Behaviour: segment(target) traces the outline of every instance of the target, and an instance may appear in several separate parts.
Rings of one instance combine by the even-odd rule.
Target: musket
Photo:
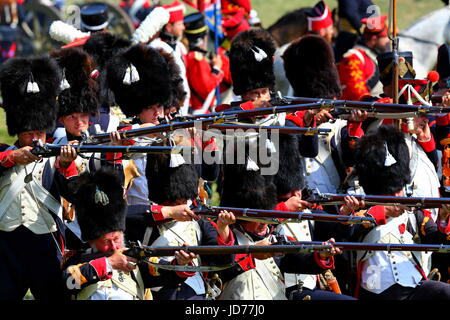
[[[207,126],[210,129],[217,129],[221,131],[232,130],[241,130],[245,131],[249,130],[253,130],[257,131],[266,130],[272,131],[276,130],[282,134],[295,134],[314,135],[318,134],[319,135],[326,135],[331,132],[331,129],[316,128],[310,127],[296,127],[274,126],[255,125],[249,124],[239,124],[226,123],[222,124],[215,124]]]
[[[188,120],[211,117],[235,115],[242,118],[249,117],[254,117],[262,115],[294,112],[301,110],[321,109],[325,108],[330,109],[332,114],[337,117],[341,117],[353,110],[360,110],[367,111],[369,115],[374,117],[378,114],[385,115],[389,114],[389,117],[403,118],[417,116],[425,114],[435,114],[450,113],[450,108],[439,106],[417,105],[382,103],[362,101],[338,100],[317,98],[299,97],[273,97],[271,101],[272,107],[261,108],[250,110],[224,111],[216,113],[202,114],[188,116],[184,116],[183,119]],[[394,115],[396,114],[405,114],[403,115]]]
[[[183,151],[192,151],[192,147],[185,147],[157,146],[117,146],[95,145],[78,145],[71,145],[76,151],[78,153],[121,153],[125,154],[132,153],[163,154],[174,154],[179,153]],[[67,145],[55,144],[42,144],[36,143],[34,147],[31,152],[37,156],[46,157],[58,156],[61,152],[61,148]]]
[[[187,116],[179,116],[175,118],[169,123],[160,124],[156,126],[119,131],[121,139],[126,139],[148,135],[174,131],[178,129],[183,129],[200,126],[203,129],[213,128],[225,130],[227,129],[241,129],[248,130],[250,129],[261,130],[260,126],[244,125],[227,123],[227,126],[216,126],[222,124],[240,119],[283,112],[294,112],[300,110],[307,110],[313,108],[318,108],[324,104],[313,103],[287,107],[289,111],[283,111],[280,109],[274,110],[274,108],[263,108],[252,110],[245,110],[232,112],[210,113],[207,117]],[[110,141],[110,137],[109,133],[103,133],[85,137],[83,143],[84,145],[105,143]],[[301,134],[305,131],[306,133],[313,134],[312,132],[319,132],[312,129],[309,130],[304,128],[292,129],[280,129],[283,127],[271,128],[267,126],[263,129],[272,130],[280,130],[280,133],[287,133],[291,132]],[[322,130],[320,132],[325,133],[330,131]],[[281,132],[283,130],[286,132]]]
[[[342,242],[332,242],[333,246],[342,250],[369,251],[414,251],[434,252],[443,253],[450,253],[450,245],[436,244],[404,244],[382,243],[376,243]],[[294,245],[317,245],[323,243],[318,241],[289,241]]]
[[[221,246],[217,245],[199,246],[162,246],[158,247],[148,246],[144,246],[139,243],[131,243],[126,247],[130,248],[123,252],[123,254],[136,259],[139,261],[144,261],[149,258],[154,257],[174,256],[175,252],[182,250],[187,253],[192,253],[200,255],[221,255],[244,254],[252,254],[277,253],[292,254],[307,253],[317,251],[326,251],[332,249],[331,245],[316,244],[312,245],[308,244],[303,244],[295,245],[291,244],[287,245],[283,244],[263,245],[239,245]],[[108,252],[106,253],[99,253],[85,254],[81,256],[81,262],[89,261],[98,258],[111,256],[114,252]]]
[[[192,209],[195,214],[205,217],[217,217],[221,211],[225,211],[232,212],[236,218],[240,220],[255,221],[270,224],[280,224],[292,222],[300,222],[304,220],[331,222],[338,222],[352,224],[365,224],[375,226],[375,219],[371,217],[362,217],[341,215],[337,215],[322,213],[293,212],[269,210],[227,207],[220,207],[216,206],[212,207],[202,205]],[[173,219],[166,219],[156,222],[156,224],[161,224],[173,221]]]
[[[333,194],[327,193],[318,193],[314,192],[310,197],[304,200],[314,203],[326,205],[338,205],[345,204],[344,198],[347,196],[352,196],[365,202],[366,206],[373,206],[380,205],[387,206],[400,205],[408,207],[412,207],[421,209],[434,208],[439,208],[443,205],[450,204],[450,198],[416,197],[402,197],[390,196],[368,195]]]

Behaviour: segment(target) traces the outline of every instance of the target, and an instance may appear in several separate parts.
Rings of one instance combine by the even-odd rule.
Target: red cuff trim
[[[195,275],[195,272],[187,272],[175,271],[178,276],[182,278],[186,279],[190,277]],[[175,259],[173,259],[171,263],[173,265],[177,265],[177,260]],[[189,265],[193,265],[191,261],[189,264]]]
[[[66,178],[68,178],[79,175],[75,164],[75,161],[72,161],[68,167],[66,168],[61,167],[59,160],[59,156],[56,162],[55,161],[55,166],[58,171]]]
[[[218,146],[217,148],[216,142],[214,138],[211,138],[211,139],[207,141],[203,141],[202,144],[202,149],[205,151],[211,152],[214,151],[218,151]]]
[[[8,151],[1,152],[0,155],[0,162],[3,167],[8,168],[15,166],[17,164],[8,156],[15,150],[6,150]]]
[[[229,236],[227,240],[228,241],[224,241],[220,236],[217,237],[217,241],[219,246],[230,246],[235,244],[235,239],[232,231],[230,230]]]
[[[429,141],[422,141],[418,140],[418,142],[425,152],[429,152],[433,151],[436,147],[436,144],[433,136],[431,133],[431,137]]]
[[[323,269],[333,269],[335,268],[334,263],[334,257],[330,257],[329,259],[325,260],[321,259],[318,251],[314,252],[314,259],[318,266]]]
[[[101,281],[110,279],[112,276],[112,272],[108,273],[107,270],[107,266],[106,257],[102,257],[104,258],[100,258],[93,260],[92,259],[89,263],[95,270],[98,276]]]
[[[364,132],[361,127],[362,127],[362,122],[348,122],[347,128],[349,136],[351,137],[355,137],[360,138],[364,135]]]
[[[303,118],[304,115],[300,116],[297,115],[297,113],[293,114],[290,114],[286,116],[286,119],[292,121],[299,127],[305,127],[304,121]]]
[[[228,104],[222,104],[220,105],[215,108],[215,112],[220,112],[225,111],[230,108],[230,105]]]
[[[235,259],[235,261],[241,261],[238,263],[244,272],[255,268],[255,262],[251,254],[250,255],[244,254],[236,254]],[[243,259],[242,261],[239,260]],[[246,257],[245,258],[245,259],[242,258]]]
[[[122,160],[120,158],[122,157],[122,153],[113,153],[110,152],[106,153],[106,160],[113,163],[122,163]]]
[[[289,211],[289,210],[286,204],[284,203],[286,202],[281,202],[279,203],[278,203],[275,209],[275,211]]]
[[[155,221],[160,221],[165,219],[162,213],[162,210],[163,206],[161,205],[151,205],[150,208],[150,210],[152,214]]]
[[[378,225],[382,225],[386,224],[386,218],[384,206],[373,206],[375,207],[371,207],[367,212],[367,214],[368,214],[374,218],[375,218],[377,226]]]
[[[256,109],[252,101],[247,101],[247,102],[240,104],[241,109],[244,110],[251,110]]]

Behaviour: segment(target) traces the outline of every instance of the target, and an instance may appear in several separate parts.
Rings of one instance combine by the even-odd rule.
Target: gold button
[[[306,236],[309,236],[309,233],[306,233]]]

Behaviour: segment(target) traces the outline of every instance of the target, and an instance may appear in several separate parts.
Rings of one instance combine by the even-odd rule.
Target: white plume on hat
[[[162,27],[168,23],[170,18],[170,14],[165,8],[161,7],[157,7],[149,13],[140,25],[135,31],[132,36],[131,41],[138,43],[146,43],[150,39],[158,32],[162,29]]]
[[[57,41],[63,42],[63,43],[67,44],[77,39],[89,36],[91,32],[83,32],[79,30],[73,26],[60,20],[53,22],[50,27],[49,32],[51,38]]]

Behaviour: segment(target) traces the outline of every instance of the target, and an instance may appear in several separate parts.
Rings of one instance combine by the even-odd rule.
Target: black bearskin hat
[[[332,46],[323,38],[316,35],[307,35],[293,42],[286,50],[283,56],[285,72],[296,96],[316,98],[326,98],[330,99],[341,96],[340,82],[338,72],[334,62],[335,61]]]
[[[108,32],[99,32],[91,35],[83,46],[84,50],[93,57],[97,69],[101,71],[104,70],[109,60],[121,50],[129,47],[132,43],[128,40],[124,38],[112,34]]]
[[[107,233],[117,231],[125,231],[126,205],[121,180],[115,171],[103,168],[93,173],[91,172],[85,172],[76,180],[72,182],[70,186],[74,191],[74,204],[76,208],[76,213],[82,236],[84,241],[94,240]],[[107,195],[108,203],[99,201],[103,193]]]
[[[170,167],[170,155],[166,155],[162,154],[158,155],[148,154],[147,159],[146,176],[148,184],[149,200],[159,204],[163,204],[168,203],[172,204],[180,200],[191,200],[197,198],[198,192],[198,187],[199,175],[195,164],[190,164],[184,163],[177,167]]]
[[[62,89],[58,99],[59,111],[58,116],[65,116],[74,113],[87,113],[94,114],[98,111],[99,103],[99,88],[97,82],[90,76],[95,69],[93,59],[84,50],[77,48],[68,48],[52,52],[51,54],[57,61],[62,70],[62,74],[70,87]]]
[[[169,59],[169,55],[163,55],[160,50],[155,49],[141,45],[135,45],[113,58],[107,66],[107,78],[109,87],[113,92],[117,103],[127,117],[137,116],[144,109],[152,105],[157,104],[168,107],[178,103],[179,96],[174,95],[178,92],[176,88],[182,85],[181,82],[180,72],[173,59]],[[126,70],[135,67],[137,71],[139,80],[127,84],[123,82],[127,81]]]
[[[35,56],[27,58],[19,57],[10,59],[3,63],[0,70],[0,88],[3,99],[3,107],[6,113],[6,120],[8,128],[8,133],[12,136],[25,131],[40,130],[45,131],[48,133],[52,131],[55,125],[58,112],[56,102],[57,97],[61,80],[61,72],[55,60],[47,56]],[[38,92],[27,92],[33,82],[37,85]]]
[[[302,190],[305,186],[305,179],[303,173],[303,164],[299,149],[298,135],[280,134],[279,139],[279,151],[276,157],[273,157],[275,161],[279,161],[278,170],[273,181],[277,188],[278,197],[297,190]]]
[[[410,158],[408,146],[405,141],[404,134],[393,126],[380,126],[376,132],[364,136],[358,143],[355,149],[355,168],[359,178],[359,182],[366,194],[380,195],[391,194],[399,191],[411,181],[411,175],[409,165]],[[386,151],[386,145],[389,153],[388,155]]]
[[[276,49],[274,41],[270,33],[262,29],[254,29],[241,32],[234,38],[232,42],[229,56],[230,60],[230,69],[233,85],[233,91],[237,96],[255,89],[262,88],[273,88],[275,83],[275,78],[273,68],[273,57]]]
[[[277,202],[277,189],[273,182],[273,176],[263,176],[260,171],[248,171],[245,165],[239,164],[234,165],[224,165],[224,170],[221,200],[220,205],[228,207],[247,208],[269,210],[275,209]]]
[[[108,32],[98,32],[91,35],[83,46],[83,49],[94,59],[95,67],[100,72],[98,78],[95,80],[98,82],[100,89],[100,97],[101,99],[100,104],[103,106],[111,106],[115,105],[114,95],[109,88],[107,84],[106,69],[107,64],[110,59],[123,50],[124,50],[133,44],[128,40],[116,35],[114,35]]]

